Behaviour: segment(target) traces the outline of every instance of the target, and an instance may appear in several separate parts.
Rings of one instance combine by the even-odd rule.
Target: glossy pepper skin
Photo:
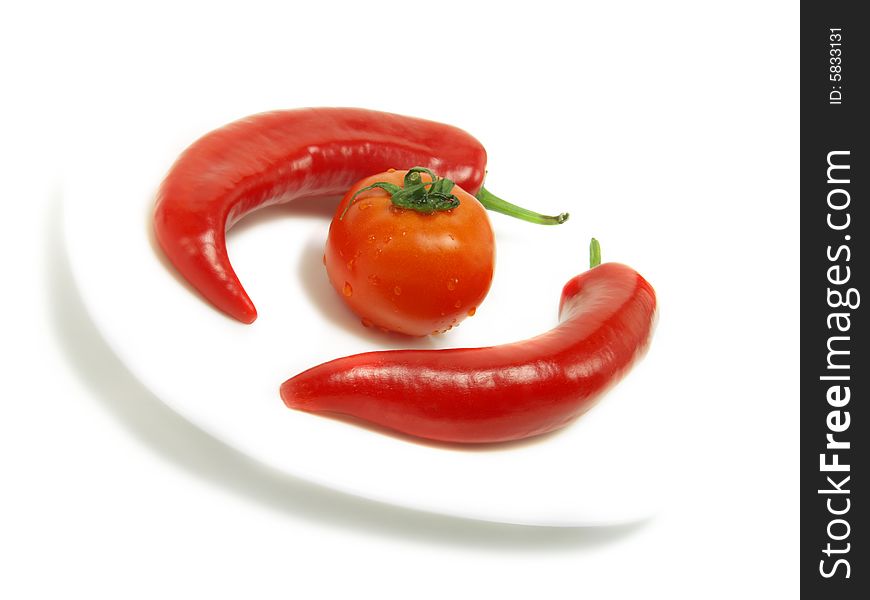
[[[210,132],[191,145],[176,161],[158,191],[154,220],[156,239],[173,265],[210,303],[243,323],[252,323],[258,314],[230,264],[225,243],[225,231],[245,215],[258,208],[303,197],[342,195],[357,181],[376,172],[418,165],[432,169],[474,195],[481,189],[486,167],[486,153],[479,141],[459,128],[435,122],[376,111],[350,108],[311,108],[263,113],[245,118]]]
[[[448,442],[487,443],[517,440],[559,429],[587,410],[606,390],[616,383],[645,351],[651,339],[656,315],[656,295],[650,284],[633,269],[618,263],[605,263],[575,277],[564,286],[560,306],[560,324],[548,332],[525,341],[492,347],[438,350],[408,350],[373,352],[342,358],[314,367],[284,382],[280,393],[287,407],[313,412],[329,412],[349,415],[413,436]]]

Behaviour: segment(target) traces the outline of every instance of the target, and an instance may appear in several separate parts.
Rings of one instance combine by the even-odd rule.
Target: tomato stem
[[[601,250],[599,241],[593,237],[590,243],[590,269],[599,266],[601,263]]]
[[[377,188],[387,191],[391,197],[392,204],[399,207],[409,209],[428,214],[438,211],[451,210],[460,204],[459,199],[451,192],[455,184],[452,180],[437,177],[431,170],[418,166],[408,170],[404,178],[403,187],[387,182],[376,182],[357,191],[352,197],[339,218],[341,221],[359,194]],[[421,173],[428,174],[432,180],[425,183],[422,179]]]
[[[554,216],[546,216],[518,206],[504,200],[496,196],[482,186],[476,197],[486,209],[490,210],[533,223],[547,225],[555,225],[563,223],[569,218],[569,213],[564,213]]]

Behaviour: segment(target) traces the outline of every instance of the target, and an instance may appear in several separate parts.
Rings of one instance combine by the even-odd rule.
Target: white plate
[[[277,392],[284,379],[328,359],[373,349],[488,345],[524,339],[554,326],[560,291],[566,280],[585,268],[588,232],[579,218],[549,229],[491,214],[498,241],[498,260],[493,288],[476,315],[445,336],[422,340],[403,339],[364,329],[328,285],[321,257],[334,199],[270,208],[249,217],[230,232],[228,240],[231,261],[260,313],[254,325],[244,326],[217,312],[178,278],[151,244],[150,216],[155,189],[176,155],[198,135],[222,122],[172,123],[163,118],[157,127],[146,119],[116,132],[111,124],[90,123],[87,138],[68,162],[64,195],[65,235],[74,276],[90,314],[107,342],[135,375],[170,407],[205,430],[258,461],[291,474],[353,494],[417,509],[500,522],[558,526],[587,526],[629,522],[650,516],[656,510],[660,473],[657,432],[660,412],[650,398],[655,350],[595,408],[563,431],[527,442],[484,449],[466,449],[419,442],[322,417],[286,409]],[[508,189],[493,190],[509,197]]]

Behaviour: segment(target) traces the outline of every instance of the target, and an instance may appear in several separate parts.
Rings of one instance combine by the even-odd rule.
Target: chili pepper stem
[[[504,200],[496,196],[482,186],[476,197],[486,209],[497,212],[533,223],[547,225],[555,225],[564,223],[569,217],[569,213],[564,213],[554,216],[546,216],[518,206]]]
[[[590,243],[590,269],[597,267],[601,264],[601,250],[599,241],[593,237]]]

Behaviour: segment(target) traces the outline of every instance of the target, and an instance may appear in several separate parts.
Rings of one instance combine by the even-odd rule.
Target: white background
[[[0,597],[214,597],[616,597],[792,597],[797,594],[798,524],[798,11],[795,3],[547,3],[479,9],[469,3],[321,3],[227,6],[211,3],[139,7],[34,5],[0,11],[0,66],[4,88],[0,126],[3,220],[0,242],[2,400],[0,404]],[[623,259],[647,273],[664,259],[685,265],[685,277],[666,285],[671,334],[682,338],[668,373],[671,412],[667,428],[669,502],[658,517],[635,527],[593,530],[521,528],[438,517],[355,499],[249,464],[147,396],[92,329],[71,283],[58,234],[65,158],[91,144],[63,134],[86,135],[88,122],[156,120],[167,114],[196,117],[202,106],[217,107],[230,118],[272,108],[312,105],[359,105],[454,122],[473,131],[489,149],[492,187],[527,199],[567,179],[591,200],[582,216],[596,223],[595,204],[648,194],[649,209],[625,216],[628,230],[644,235],[649,254]],[[547,156],[546,147],[567,134],[577,139],[576,156]],[[497,172],[499,161],[525,152],[532,168]],[[620,223],[601,222],[601,237],[620,248]]]

